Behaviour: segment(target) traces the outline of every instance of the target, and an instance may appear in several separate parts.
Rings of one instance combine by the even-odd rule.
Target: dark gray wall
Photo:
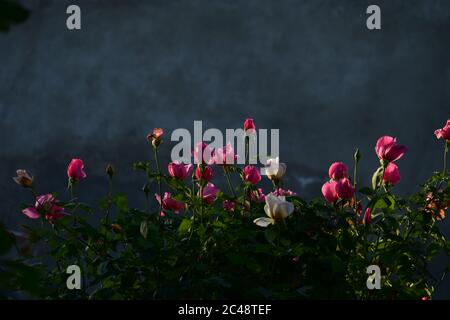
[[[399,163],[403,182],[397,189],[403,194],[416,190],[418,183],[442,167],[442,144],[434,140],[433,131],[449,119],[450,51],[450,2],[445,0],[399,1],[353,1],[309,0],[299,1],[247,0],[173,0],[139,1],[98,0],[70,1],[35,0],[23,2],[33,11],[29,20],[5,34],[0,34],[0,146],[0,192],[2,199],[0,220],[9,224],[26,221],[19,212],[19,203],[30,199],[10,180],[16,168],[26,168],[36,175],[40,192],[57,191],[64,197],[66,183],[65,168],[71,158],[77,156],[85,160],[89,177],[80,188],[80,196],[87,201],[106,193],[106,181],[103,171],[108,162],[113,162],[118,170],[116,188],[129,194],[134,205],[143,205],[139,191],[144,177],[132,171],[130,164],[136,160],[145,160],[151,155],[145,140],[146,133],[156,126],[164,127],[167,132],[179,127],[193,129],[193,120],[204,120],[204,127],[231,128],[240,127],[244,118],[252,116],[260,128],[281,128],[281,157],[288,165],[289,185],[305,198],[320,196],[320,185],[326,178],[329,163],[339,160],[351,164],[354,147],[359,146],[363,156],[361,175],[367,185],[378,162],[373,150],[376,139],[383,134],[394,135],[411,150]],[[68,31],[65,26],[66,7],[74,2],[82,8],[82,31]],[[365,26],[367,5],[379,4],[382,10],[382,31],[369,31]]]

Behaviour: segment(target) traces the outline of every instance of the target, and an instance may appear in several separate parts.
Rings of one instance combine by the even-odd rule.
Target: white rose
[[[290,215],[294,210],[294,205],[290,202],[286,201],[284,196],[276,196],[272,194],[268,194],[265,198],[266,203],[264,207],[265,212],[268,217],[263,217],[255,219],[254,222],[257,226],[266,227],[271,224],[275,224],[279,220],[284,219]]]

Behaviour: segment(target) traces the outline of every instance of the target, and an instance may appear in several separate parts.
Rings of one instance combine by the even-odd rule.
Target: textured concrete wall
[[[354,147],[359,146],[363,156],[361,175],[367,185],[378,162],[373,150],[376,139],[383,134],[396,135],[400,142],[409,146],[410,152],[399,163],[402,176],[400,193],[412,192],[432,172],[442,168],[442,144],[435,141],[432,133],[449,118],[450,78],[450,2],[445,0],[399,1],[343,1],[320,0],[288,1],[258,0],[163,0],[147,1],[91,0],[77,1],[36,0],[23,2],[33,11],[30,19],[7,34],[0,34],[0,162],[0,193],[2,197],[0,220],[9,224],[26,221],[18,212],[18,204],[28,199],[10,179],[16,168],[26,168],[36,175],[40,191],[58,191],[64,195],[66,182],[65,167],[72,156],[85,159],[89,176],[79,194],[87,200],[106,193],[106,180],[102,171],[108,162],[114,163],[118,171],[116,188],[130,194],[133,203],[143,204],[138,191],[143,181],[142,176],[132,171],[130,164],[135,160],[144,160],[151,155],[145,143],[145,134],[155,126],[163,126],[168,132],[179,127],[193,129],[193,120],[204,120],[204,127],[231,128],[240,127],[244,118],[252,116],[260,128],[281,128],[281,157],[288,165],[289,184],[304,198],[319,196],[329,163],[338,160],[351,164]],[[371,32],[365,28],[366,7],[374,2],[382,8],[382,31]],[[66,7],[74,2],[82,8],[82,31],[68,31],[65,26]]]

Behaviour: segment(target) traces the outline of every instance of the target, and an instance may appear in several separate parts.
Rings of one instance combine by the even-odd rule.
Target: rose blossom
[[[337,182],[333,180],[327,182],[323,185],[321,190],[323,195],[327,202],[332,203],[336,202],[339,198],[336,192],[336,186]]]
[[[246,165],[243,171],[243,175],[244,181],[248,182],[254,185],[255,185],[261,180],[261,176],[259,171],[256,167],[251,165]]]
[[[68,165],[67,172],[68,177],[73,180],[76,181],[84,179],[87,175],[84,171],[84,164],[82,160],[80,159],[76,159],[76,158],[71,160],[70,164]]]
[[[354,188],[350,182],[349,178],[344,178],[337,181],[335,190],[339,198],[344,199],[349,199],[353,197],[354,193]]]
[[[377,141],[375,149],[377,155],[380,160],[385,160],[389,162],[395,161],[401,158],[408,150],[406,146],[400,145],[396,143],[396,138],[389,136],[381,136]]]
[[[440,129],[437,129],[434,133],[438,140],[439,139],[443,139],[449,141],[450,139],[450,119],[449,119],[444,127]]]
[[[387,183],[391,185],[393,185],[397,184],[400,180],[400,176],[398,166],[394,163],[390,162],[385,169],[383,177],[384,182]]]
[[[171,193],[165,192],[161,204],[161,199],[159,194],[155,194],[155,197],[157,201],[161,206],[164,210],[172,211],[178,214],[179,213],[185,208],[185,204],[183,202],[176,200],[171,197]]]
[[[182,180],[186,179],[190,172],[193,166],[192,164],[188,164],[186,165],[179,161],[175,161],[168,164],[168,171],[171,177]]]
[[[348,176],[348,168],[344,163],[340,162],[334,162],[329,168],[328,174],[329,172],[329,177],[334,180],[338,180],[343,178],[347,178]]]
[[[203,188],[202,195],[202,199],[204,203],[210,204],[214,202],[216,200],[218,191],[220,191],[212,183],[208,182],[206,186]],[[199,191],[199,196],[200,194],[200,189]]]
[[[195,171],[195,178],[198,180],[210,181],[212,178],[214,174],[213,168],[209,166],[205,166],[202,174],[200,167],[197,167]]]
[[[247,118],[244,123],[244,130],[246,135],[250,135],[255,133],[256,131],[256,127],[253,118]]]

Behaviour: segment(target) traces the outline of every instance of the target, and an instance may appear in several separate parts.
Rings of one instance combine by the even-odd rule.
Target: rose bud
[[[219,189],[214,186],[214,184],[210,183],[209,183],[203,188],[202,193],[202,199],[204,203],[210,204],[214,202],[216,200]],[[202,190],[199,190],[199,194],[200,196],[200,191]]]
[[[20,169],[19,168],[16,172],[17,177],[13,177],[13,180],[18,184],[26,188],[31,188],[33,185],[33,178],[28,174],[26,170]]]
[[[151,141],[153,147],[156,148],[158,148],[162,142],[162,137],[164,133],[164,130],[161,128],[154,128],[152,134],[148,134],[147,136],[147,140],[150,144]]]
[[[85,172],[84,171],[84,164],[82,160],[80,159],[72,159],[67,169],[67,174],[70,179],[74,181],[82,180],[83,179],[87,176]]]
[[[347,178],[348,176],[348,168],[344,163],[340,162],[334,162],[330,167],[328,173],[329,173],[329,177],[334,180],[338,180],[343,178]]]
[[[111,178],[113,177],[114,173],[114,166],[113,168],[112,164],[108,164],[106,168],[106,174]]]
[[[195,171],[195,178],[198,180],[206,181],[210,181],[212,178],[214,174],[212,167],[208,166],[206,166],[205,168],[204,166],[203,172],[202,172],[200,167],[197,167]]]
[[[247,118],[244,123],[244,130],[246,135],[251,135],[255,133],[256,133],[256,127],[253,118]]]
[[[243,175],[244,181],[248,182],[254,185],[255,185],[261,180],[261,176],[259,171],[256,167],[251,165],[246,165],[243,171]]]
[[[389,163],[385,170],[383,177],[383,181],[388,184],[393,185],[397,184],[400,180],[400,176],[398,166],[394,163]]]

